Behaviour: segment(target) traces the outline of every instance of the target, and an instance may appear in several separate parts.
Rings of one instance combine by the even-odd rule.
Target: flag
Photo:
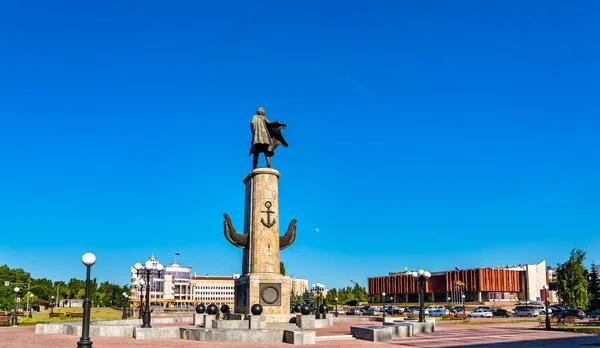
[[[455,283],[460,286],[464,286],[465,284],[465,283],[459,280]]]
[[[457,266],[455,266],[455,270],[458,271],[459,271],[459,267]]]
[[[181,255],[180,252],[175,252],[175,256],[180,256]]]

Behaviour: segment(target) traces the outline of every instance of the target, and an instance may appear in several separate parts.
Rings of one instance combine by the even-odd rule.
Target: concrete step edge
[[[317,341],[337,340],[345,340],[356,339],[351,335],[337,335],[333,336],[318,336],[314,339]]]

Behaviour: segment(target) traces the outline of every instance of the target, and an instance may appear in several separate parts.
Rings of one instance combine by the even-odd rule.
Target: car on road
[[[552,317],[564,318],[567,317],[575,317],[580,319],[584,319],[586,315],[585,314],[584,312],[578,309],[570,309],[562,311],[552,314]]]
[[[353,308],[349,310],[344,314],[349,315],[358,315],[360,314],[358,310]]]
[[[586,315],[588,318],[599,317],[600,315],[600,308],[592,311],[587,312]]]
[[[515,312],[515,316],[520,317],[536,317],[540,315],[540,313],[532,307],[523,307],[516,311]]]
[[[495,317],[508,317],[512,316],[512,313],[509,311],[505,309],[497,309],[491,313]]]
[[[477,317],[488,318],[492,318],[493,316],[492,312],[481,309],[478,309],[474,311],[467,314],[468,317]]]

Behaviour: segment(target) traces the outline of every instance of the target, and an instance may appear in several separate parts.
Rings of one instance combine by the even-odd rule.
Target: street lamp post
[[[126,292],[124,292],[122,293],[123,299],[123,309],[122,318],[123,320],[127,319],[127,306],[128,308],[129,297]]]
[[[14,288],[15,296],[14,307],[13,320],[13,324],[15,327],[18,323],[17,319],[18,303],[18,294],[20,290],[19,286]]]
[[[419,322],[425,322],[424,304],[425,290],[427,280],[431,277],[431,273],[421,269],[417,272],[412,272],[412,276],[417,282],[420,295],[420,299]]]
[[[144,287],[146,284],[144,280],[142,278],[139,282],[139,299],[140,301],[138,309],[138,319],[143,319],[143,306],[144,308],[143,301],[144,297],[143,295]]]
[[[32,299],[34,295],[35,294],[29,293],[28,300],[29,303],[28,304],[29,318],[32,318],[32,306],[31,301],[34,299]]]
[[[82,262],[86,267],[86,272],[85,295],[83,305],[82,335],[80,339],[77,343],[77,348],[92,348],[92,342],[89,336],[90,320],[91,305],[91,301],[89,296],[90,288],[90,279],[91,267],[95,264],[96,260],[96,256],[92,253],[87,253],[82,256]]]
[[[465,301],[466,296],[463,293],[462,298],[463,315],[464,314],[466,314]]]
[[[161,272],[164,267],[161,263],[156,264],[151,260],[147,260],[144,266],[146,278],[145,284],[146,286],[146,305],[142,309],[142,318],[143,322],[142,324],[142,328],[151,328],[151,321],[150,298],[150,277],[153,270],[157,270],[157,277],[161,278],[160,277]],[[142,268],[142,264],[137,262],[134,266],[134,269],[136,269],[138,277]],[[140,284],[144,284],[141,279]]]
[[[336,305],[335,309],[336,309],[335,313],[336,311],[335,316],[337,317],[339,313],[338,312],[338,297],[335,297]]]
[[[53,313],[54,303],[54,301],[55,297],[53,296],[51,296],[51,300],[52,300],[50,304],[51,308],[51,313]]]
[[[321,297],[321,293],[324,289],[324,285],[322,284],[318,283],[316,284],[312,284],[312,291],[318,293],[317,299],[316,314],[316,315],[318,319],[320,314],[319,305],[319,298]]]
[[[384,291],[382,294],[382,307],[383,315],[384,319],[386,317],[385,306],[385,298],[386,294]]]
[[[542,288],[545,292],[545,296],[546,298],[544,303],[545,305],[545,322],[546,330],[551,330],[551,324],[549,314],[549,303],[550,305],[549,298],[549,286],[545,284]]]

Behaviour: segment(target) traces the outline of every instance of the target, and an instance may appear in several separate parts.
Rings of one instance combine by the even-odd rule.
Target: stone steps
[[[354,339],[356,338],[351,335],[336,335],[332,336],[317,336],[315,340],[318,341],[325,341],[344,340],[356,340]]]

